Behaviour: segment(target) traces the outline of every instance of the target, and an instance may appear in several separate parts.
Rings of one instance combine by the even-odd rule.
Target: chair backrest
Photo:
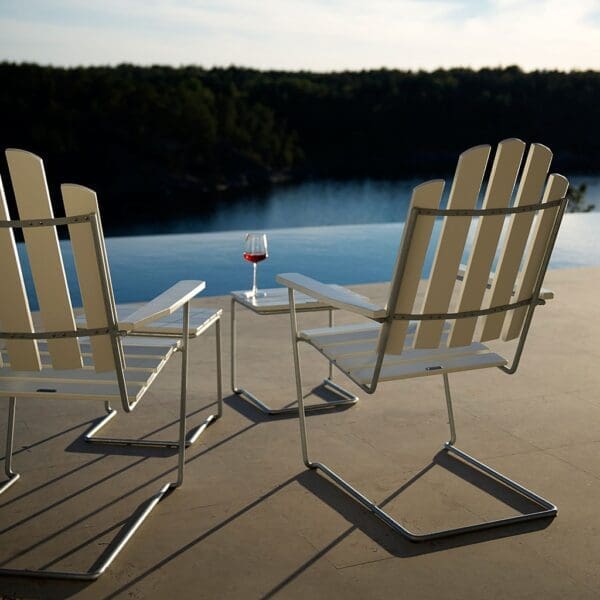
[[[537,299],[531,299],[539,291],[566,202],[568,182],[562,175],[548,175],[552,154],[548,148],[540,144],[532,144],[522,165],[526,144],[517,138],[500,142],[489,172],[481,209],[476,208],[486,174],[491,147],[487,145],[472,148],[460,155],[446,209],[439,209],[445,181],[435,180],[416,187],[413,192],[409,217],[406,223],[393,277],[387,307],[389,320],[380,333],[378,348],[380,353],[399,354],[406,348],[429,348],[467,346],[477,340],[484,342],[501,338],[506,341],[517,338],[521,334],[528,310],[533,310]],[[435,252],[422,303],[417,294],[430,244],[436,244]],[[432,239],[435,220],[441,216],[442,220],[439,237]],[[409,334],[409,320],[417,320],[416,330]],[[466,257],[467,267],[459,283],[458,276]],[[467,244],[468,236],[474,231],[471,244]]]
[[[18,371],[40,371],[45,364],[40,355],[39,338],[47,340],[47,349],[53,369],[80,369],[83,365],[81,349],[78,337],[83,336],[82,327],[78,330],[69,292],[56,225],[67,222],[86,321],[86,330],[116,330],[116,313],[95,192],[84,187],[73,185],[62,185],[62,190],[66,219],[54,218],[42,160],[33,154],[21,150],[9,149],[6,153],[12,186],[21,223],[12,223],[1,182],[0,183],[0,330],[4,333],[34,334],[31,338],[7,339],[6,346],[11,369]],[[95,370],[99,372],[116,370],[116,359],[121,361],[122,351],[119,340],[106,333],[100,335],[91,335],[89,340]],[[41,330],[37,334],[33,322],[13,230],[21,227],[40,312]],[[46,338],[41,333],[64,332],[64,336],[50,335]]]

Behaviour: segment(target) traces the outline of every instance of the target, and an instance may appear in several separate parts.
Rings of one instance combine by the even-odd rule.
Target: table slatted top
[[[281,314],[289,312],[288,289],[284,287],[277,288],[259,289],[257,297],[253,298],[249,296],[249,291],[232,291],[231,295],[234,300],[258,314],[264,315],[271,314]],[[316,300],[308,295],[299,292],[295,292],[295,300],[297,312],[319,311],[331,308],[327,304]],[[342,287],[331,283],[330,288],[339,289]],[[367,299],[364,297],[354,292],[350,292],[358,298]]]

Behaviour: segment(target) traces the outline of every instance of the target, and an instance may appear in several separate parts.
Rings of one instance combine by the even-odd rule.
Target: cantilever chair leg
[[[105,402],[105,410],[107,414],[103,417],[84,434],[84,441],[94,444],[115,445],[134,447],[179,448],[179,441],[169,440],[121,438],[101,437],[95,436],[119,413],[112,407],[109,402]],[[191,428],[185,437],[185,443],[188,448],[197,441],[206,428],[223,416],[222,376],[221,349],[221,322],[219,317],[215,322],[216,371],[217,409],[217,415],[211,414],[200,424]]]
[[[325,464],[311,460],[309,456],[305,414],[297,339],[293,330],[295,340],[293,346],[294,361],[299,412],[299,421],[302,452],[304,463],[309,468],[322,471],[326,476],[348,493],[351,498],[371,512],[393,530],[414,542],[419,542],[441,538],[543,518],[555,517],[558,511],[555,505],[457,448],[454,444],[456,440],[456,433],[448,375],[443,373],[447,409],[451,436],[449,441],[445,443],[444,449],[487,476],[511,490],[525,497],[538,506],[540,510],[530,513],[478,523],[466,526],[419,534],[411,531],[402,525]]]
[[[12,396],[9,400],[9,410],[7,428],[7,433],[5,455],[4,461],[5,465],[5,473],[8,479],[0,486],[0,495],[11,486],[19,479],[20,474],[13,472],[12,467],[12,459],[15,421],[16,398]]]
[[[181,486],[183,482],[185,461],[186,437],[185,433],[186,429],[188,357],[187,345],[188,319],[189,304],[185,304],[184,309],[184,340],[181,347],[182,357],[180,409],[179,414],[178,467],[177,481],[165,484],[133,513],[131,520],[123,527],[119,533],[88,571],[59,571],[20,569],[0,568],[0,576],[10,576],[91,581],[96,580],[106,571],[123,549],[127,543],[159,502],[167,496],[169,492]],[[10,398],[7,450],[11,450],[5,457],[6,471],[11,473],[10,462],[14,432],[15,398]],[[13,479],[8,481],[10,486],[18,478],[19,474],[12,474]],[[0,493],[9,487],[5,485],[0,491]]]

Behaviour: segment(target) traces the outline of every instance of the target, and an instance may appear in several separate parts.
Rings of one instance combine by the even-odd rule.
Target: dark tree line
[[[109,221],[129,212],[157,207],[199,211],[222,195],[215,192],[291,178],[322,177],[396,177],[450,173],[459,152],[474,144],[493,143],[510,136],[549,144],[556,156],[554,168],[566,173],[600,170],[600,72],[523,72],[518,68],[416,72],[386,70],[324,74],[304,72],[267,72],[238,68],[217,69],[121,66],[65,69],[26,64],[0,63],[0,146],[26,148],[44,157],[52,186],[66,180],[91,186],[101,194],[104,216]],[[0,173],[6,175],[4,163]]]

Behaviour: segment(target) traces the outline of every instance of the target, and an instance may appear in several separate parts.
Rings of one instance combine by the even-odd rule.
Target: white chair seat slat
[[[23,233],[44,329],[52,331],[71,331],[75,329],[75,323],[55,226],[54,227],[24,228]],[[42,160],[31,153],[20,150],[9,149],[6,153],[13,188],[20,218],[24,220],[33,219],[52,218],[53,216]],[[54,367],[58,369],[72,369],[82,367],[77,338],[53,339],[48,343]]]
[[[375,352],[377,339],[375,338],[371,340],[357,340],[354,342],[348,341],[344,343],[315,346],[329,357],[333,359],[346,356],[365,354]]]
[[[299,333],[299,336],[310,340],[313,345],[318,346],[343,343],[348,341],[377,339],[381,326],[379,323],[370,323],[365,325],[360,324],[349,326],[343,326],[327,327],[303,331]]]
[[[410,349],[401,355],[384,355],[383,367],[406,363],[427,362],[434,362],[442,357],[451,357],[455,358],[459,356],[483,353],[487,354],[490,351],[488,347],[479,343],[475,343],[470,346],[462,348],[450,348],[442,350],[436,349]],[[373,352],[357,355],[348,355],[340,356],[335,359],[335,363],[343,367],[344,370],[351,371],[368,367],[374,367],[377,359],[377,354]]]
[[[127,358],[134,357],[147,357],[154,356],[161,357],[171,350],[173,343],[169,343],[164,339],[142,338],[137,337],[129,338],[123,338],[124,353]],[[89,356],[92,355],[92,350],[88,340],[82,339],[86,340],[81,342],[82,353]],[[47,351],[47,342],[43,341],[39,343],[40,351]]]
[[[50,368],[34,372],[18,371],[12,370],[8,364],[6,368],[0,368],[0,378],[8,380],[21,380],[25,379],[64,382],[71,382],[84,381],[92,383],[113,383],[117,385],[116,377],[114,372],[105,372],[99,373],[92,367],[83,368],[74,370],[61,370],[55,371]],[[127,383],[145,384],[150,376],[156,372],[154,368],[141,369],[132,370],[127,370]]]
[[[428,283],[423,309],[423,313],[447,313],[471,223],[471,217],[445,217]],[[468,149],[459,158],[448,204],[448,209],[473,209],[477,203],[491,148],[488,144]],[[433,348],[439,345],[443,327],[443,321],[425,321],[418,324],[415,342],[415,348]]]
[[[500,215],[479,219],[473,245],[460,291],[458,306],[458,312],[480,310],[488,283],[493,261],[505,220],[504,216]],[[525,149],[525,143],[517,138],[501,141],[495,156],[482,208],[505,208],[509,205]],[[452,333],[449,339],[449,346],[465,346],[472,342],[477,322],[477,317],[471,317],[452,322]]]
[[[519,268],[530,232],[531,227],[535,214],[532,212],[512,215],[510,222],[492,285],[490,306],[497,306],[509,303],[512,295]],[[540,144],[532,144],[526,160],[517,194],[515,205],[520,206],[540,204],[546,179],[552,158],[552,153],[547,147]],[[505,319],[506,313],[501,312],[486,316],[481,336],[483,342],[496,339],[500,336]]]
[[[330,347],[342,344],[352,344],[366,342],[378,338],[382,325],[379,323],[369,323],[367,324],[360,324],[318,328],[302,331],[297,334],[300,338],[308,341],[317,348]],[[412,336],[415,332],[417,327],[417,321],[410,321],[406,329],[405,345],[404,354],[412,343]],[[444,332],[450,331],[450,323],[444,323]]]
[[[485,345],[477,342],[465,347],[426,349],[411,349],[412,335],[406,338],[407,347],[402,354],[385,355],[379,381],[384,381],[447,373],[466,370],[496,367],[506,365],[507,361],[501,356],[493,352]],[[367,384],[371,382],[377,357],[377,345],[375,337],[369,341],[359,338],[353,344],[346,333],[339,334],[345,338],[345,343],[336,343],[331,335],[328,344],[314,343],[317,339],[322,342],[322,338],[312,338],[306,330],[299,335],[314,346],[343,371],[360,384]],[[448,332],[448,328],[441,341],[444,342]]]
[[[411,348],[401,355],[384,355],[383,366],[406,363],[439,360],[439,356],[446,357],[455,357],[463,355],[468,355],[480,353],[490,353],[489,348],[481,343],[475,342],[469,346],[452,348],[436,349],[417,349]],[[371,352],[362,354],[354,354],[339,355],[335,358],[335,362],[349,369],[356,369],[375,365],[377,355],[372,347]],[[329,355],[329,349],[325,352]]]
[[[156,358],[151,356],[145,357],[133,357],[128,355],[126,358],[126,362],[127,370],[131,370],[140,369],[145,370],[153,368],[156,362]],[[42,368],[47,368],[52,367],[51,358],[48,352],[40,352],[40,357]],[[82,356],[84,368],[94,367],[93,357],[91,353],[82,353]],[[9,356],[7,352],[2,352],[2,360],[7,366],[11,364]]]
[[[400,372],[405,374],[400,378],[431,374],[430,371],[440,371],[437,367],[441,364],[443,369],[458,370],[469,369],[469,361],[471,357],[486,355],[490,359],[473,358],[474,364],[480,365],[472,368],[483,368],[483,366],[498,366],[506,363],[505,359],[494,353],[484,344],[476,342],[464,347],[446,348],[445,344],[451,327],[447,325],[442,337],[441,347],[434,349],[417,349],[411,348],[413,340],[411,335],[407,336],[405,351],[400,354],[385,354],[383,361],[383,374],[387,373],[391,380]],[[368,383],[373,373],[373,369],[377,360],[377,337],[373,335],[373,327],[369,327],[370,339],[365,338],[365,329],[356,327],[352,339],[352,332],[344,331],[326,336],[313,334],[321,330],[307,330],[299,333],[299,337],[315,347],[345,372],[361,383]],[[461,356],[466,360],[460,361]],[[341,327],[332,329],[345,329]]]
[[[1,379],[0,384],[0,397],[18,397],[34,398],[39,397],[48,399],[50,394],[56,394],[57,398],[64,399],[109,401],[120,399],[119,387],[113,383],[85,382],[62,382],[52,379],[31,379],[27,380],[17,379]],[[133,383],[127,383],[127,395],[130,400],[137,399],[145,390],[147,386]]]
[[[395,364],[383,367],[380,374],[379,381],[387,381],[425,376],[438,375],[461,371],[504,366],[508,362],[501,356],[492,352],[463,354],[459,356],[445,355],[433,356],[428,360]],[[374,367],[366,367],[366,368],[347,371],[354,380],[362,384],[368,384],[372,379]]]
[[[190,336],[195,337],[201,335],[204,331],[214,324],[214,322],[222,316],[222,309],[206,308],[198,306],[194,306],[194,300],[190,304],[190,311],[189,315],[190,325]],[[182,333],[182,309],[179,309],[173,313],[137,329],[136,333],[152,334],[157,333],[161,335],[172,335],[178,338]],[[116,306],[117,310],[118,320],[122,320],[132,312],[143,305],[143,303],[132,303],[130,304],[122,304]],[[82,309],[79,308],[75,310],[77,324],[81,326],[87,326],[87,321]],[[131,341],[132,337],[123,339]]]
[[[25,332],[33,332],[33,324],[19,260],[13,230],[1,228],[0,233],[0,278],[0,329]],[[6,347],[16,368],[31,370],[37,370],[41,368],[36,340],[5,340]],[[2,182],[0,178],[0,219],[6,220],[10,219]]]
[[[71,397],[75,389],[87,397],[91,395],[97,399],[103,399],[107,397],[114,399],[120,398],[119,390],[115,372],[105,372],[99,373],[90,367],[71,370],[56,370],[49,368],[41,371],[27,372],[15,371],[8,365],[0,369],[0,395],[7,395],[3,392],[18,391],[20,395],[27,395],[24,391],[31,391],[48,394],[48,390],[54,390],[58,397]],[[128,395],[134,398],[142,391],[146,389],[166,364],[171,355],[179,347],[176,343],[166,347],[163,342],[164,353],[143,356],[145,367],[129,368],[129,352],[138,353],[141,347],[135,346],[125,349],[125,360],[127,367],[125,371],[125,376],[127,383]],[[148,345],[152,352],[156,352],[156,346]],[[20,382],[25,387],[17,387]],[[5,381],[8,386],[2,386]]]
[[[143,333],[159,333],[162,335],[169,335],[180,336],[182,333],[182,310],[180,309],[172,314],[157,321],[136,329],[136,332]],[[214,324],[216,320],[220,318],[222,314],[222,309],[218,309],[191,307],[190,312],[190,335],[194,336],[199,336],[207,329]]]

